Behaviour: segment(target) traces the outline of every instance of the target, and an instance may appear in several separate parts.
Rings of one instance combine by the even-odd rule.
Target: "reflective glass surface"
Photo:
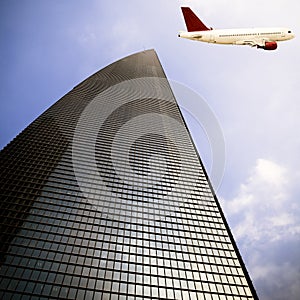
[[[214,194],[157,56],[152,49],[125,58],[92,75],[59,100],[3,149],[0,155],[1,163],[1,246],[0,295],[2,299],[113,299],[196,299],[215,300],[256,299],[256,294],[229,230],[217,199]]]

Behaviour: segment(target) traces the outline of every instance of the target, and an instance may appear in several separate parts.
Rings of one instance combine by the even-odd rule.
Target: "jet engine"
[[[274,42],[265,42],[265,45],[263,46],[257,46],[257,48],[261,48],[265,50],[273,50],[277,49],[277,44],[274,40]]]

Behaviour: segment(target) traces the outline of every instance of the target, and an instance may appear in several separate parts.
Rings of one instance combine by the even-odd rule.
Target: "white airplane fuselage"
[[[201,31],[196,31],[190,32],[184,31],[180,31],[178,36],[183,38],[210,43],[222,44],[243,45],[257,46],[258,45],[264,46],[266,42],[272,42],[283,41],[295,38],[291,31],[287,28],[246,28],[244,29],[221,29]]]
[[[261,48],[265,50],[276,50],[278,41],[283,41],[293,39],[294,35],[290,29],[280,27],[268,28],[222,29],[217,29],[215,30],[205,25],[189,7],[181,7],[186,25],[188,31],[180,31],[178,36],[184,38],[199,41],[210,43],[220,44],[243,45],[247,45],[254,47]]]

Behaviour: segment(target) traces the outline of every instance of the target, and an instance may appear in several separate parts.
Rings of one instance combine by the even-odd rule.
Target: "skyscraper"
[[[30,298],[35,299],[203,299],[207,300],[224,299],[257,299],[256,294],[217,200],[215,196],[165,75],[155,52],[151,49],[129,56],[114,63],[91,76],[69,92],[32,123],[1,151],[1,245],[0,296],[4,299]]]

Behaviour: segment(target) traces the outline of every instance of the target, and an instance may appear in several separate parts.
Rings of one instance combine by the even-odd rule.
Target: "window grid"
[[[0,298],[11,299],[26,297],[44,299],[194,299],[217,300],[256,299],[255,293],[209,183],[156,54],[152,51],[146,51],[117,62],[98,72],[80,84],[52,106],[1,151],[1,192],[0,215],[1,239]],[[99,94],[110,95],[113,87],[124,82],[129,84],[136,79],[140,87],[149,86],[151,91],[135,86],[136,91],[131,87],[127,92],[140,99],[136,101],[127,101],[117,93],[114,97],[103,97],[102,109],[90,111],[88,120],[82,119],[83,113]],[[159,127],[160,133],[143,134],[149,125],[137,126],[133,131],[125,126],[131,119],[153,114],[153,125]],[[98,173],[92,171],[89,143],[95,139],[90,122],[97,124],[106,113],[111,114],[103,121],[96,139],[94,150]],[[124,136],[117,145],[113,144],[115,137],[122,128]],[[75,135],[77,139],[76,173],[74,169],[74,143]],[[185,130],[179,131],[171,125],[170,118],[178,123]],[[142,136],[131,145],[129,139],[138,134]],[[83,121],[77,135],[75,131],[81,119]],[[112,146],[117,154],[112,162]],[[156,91],[157,97],[151,97],[152,90]],[[111,108],[119,103],[118,107],[111,112]],[[161,122],[156,119],[157,114],[161,116]],[[116,172],[114,163],[121,169]],[[151,159],[158,154],[160,159]]]

